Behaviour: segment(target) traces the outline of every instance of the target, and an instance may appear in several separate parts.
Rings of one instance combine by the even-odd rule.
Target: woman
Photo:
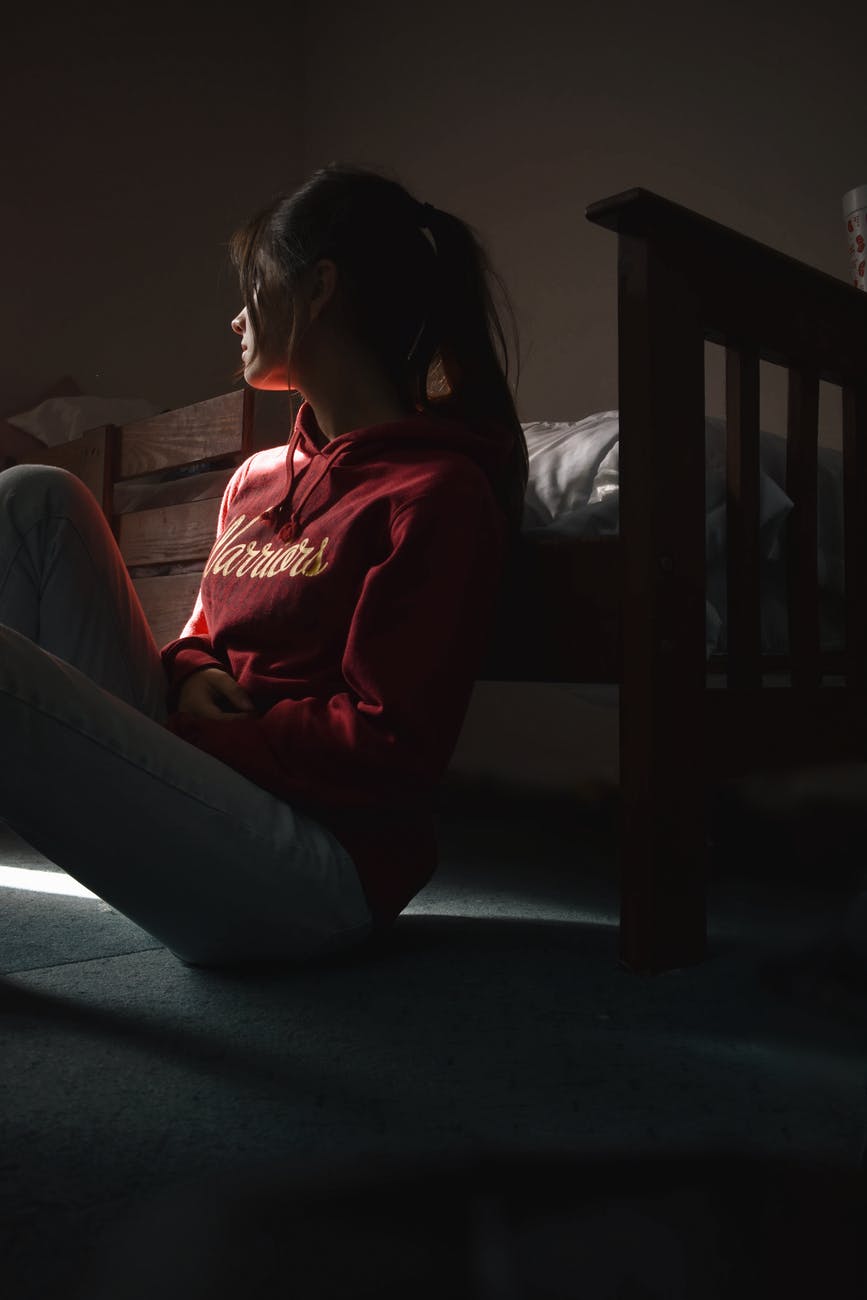
[[[258,215],[230,241],[245,306],[231,324],[241,340],[243,378],[256,389],[295,389],[303,398],[288,445],[255,454],[237,470],[224,493],[216,538],[192,615],[178,639],[157,650],[104,517],[85,488],[64,470],[19,465],[0,475],[0,814],[16,832],[190,964],[306,958],[351,947],[390,924],[431,876],[437,863],[431,796],[453,752],[488,639],[508,546],[520,530],[528,467],[523,431],[490,332],[507,352],[486,279],[491,272],[473,230],[453,215],[420,204],[397,182],[367,170],[332,164]]]

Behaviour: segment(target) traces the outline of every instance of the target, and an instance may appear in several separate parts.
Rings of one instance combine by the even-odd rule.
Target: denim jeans
[[[24,465],[0,472],[0,816],[19,836],[191,965],[217,965],[251,961],[304,960],[355,946],[373,932],[372,918],[352,859],[330,830],[166,729],[166,683],[157,648],[106,519],[87,487],[64,469]]]

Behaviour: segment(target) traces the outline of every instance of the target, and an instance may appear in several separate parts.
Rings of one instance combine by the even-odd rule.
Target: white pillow
[[[616,535],[619,531],[619,411],[605,411],[576,422],[534,422],[523,425],[528,448],[529,472],[523,523],[524,532],[586,536]],[[709,657],[719,646],[724,635],[726,532],[725,422],[715,417],[705,417],[705,498],[707,589],[706,610],[706,653]],[[777,551],[779,529],[793,504],[780,486],[760,468],[760,554],[772,559]]]
[[[817,519],[819,584],[842,596],[844,583],[843,482],[843,461],[841,451],[820,444],[817,459]],[[783,488],[785,484],[786,438],[769,433],[761,433],[761,463],[774,482]]]
[[[523,424],[529,455],[529,478],[525,501],[524,530],[536,529],[574,535],[616,535],[619,527],[619,410],[593,414],[578,422],[535,422]],[[725,421],[715,417],[705,417],[706,478],[705,483],[706,529],[706,554],[708,565],[724,558],[726,478],[725,461]],[[760,473],[760,522],[762,554],[773,555],[779,530],[793,503],[778,484],[761,468]]]
[[[591,415],[578,422],[561,422],[539,421],[523,424],[529,459],[529,479],[525,499],[529,513],[537,524],[548,523],[565,513],[587,504],[592,493],[597,472],[606,456],[617,443],[619,432],[618,411],[609,411]]]
[[[50,447],[75,439],[88,430],[106,424],[121,425],[158,414],[160,409],[143,399],[106,398],[90,395],[49,398],[28,411],[7,417],[8,422],[31,434]]]
[[[724,563],[726,554],[726,422],[719,417],[707,417],[705,422],[706,444],[706,555],[708,566],[718,561]],[[759,507],[759,553],[769,559],[777,557],[781,525],[793,507],[793,503],[780,486],[766,471],[763,450],[768,434],[761,430],[760,437]]]

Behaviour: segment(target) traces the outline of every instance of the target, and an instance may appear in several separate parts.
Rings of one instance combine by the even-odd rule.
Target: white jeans
[[[303,960],[357,945],[372,933],[373,921],[351,857],[328,829],[164,728],[166,683],[157,648],[107,522],[90,492],[67,470],[18,465],[0,473],[0,817],[26,841],[190,964],[207,965],[263,960]]]

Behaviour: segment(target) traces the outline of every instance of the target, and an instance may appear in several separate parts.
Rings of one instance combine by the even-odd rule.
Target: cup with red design
[[[862,291],[867,291],[865,280],[865,264],[867,264],[867,184],[850,190],[843,196],[843,215],[846,228],[847,244],[849,259],[849,281]]]

